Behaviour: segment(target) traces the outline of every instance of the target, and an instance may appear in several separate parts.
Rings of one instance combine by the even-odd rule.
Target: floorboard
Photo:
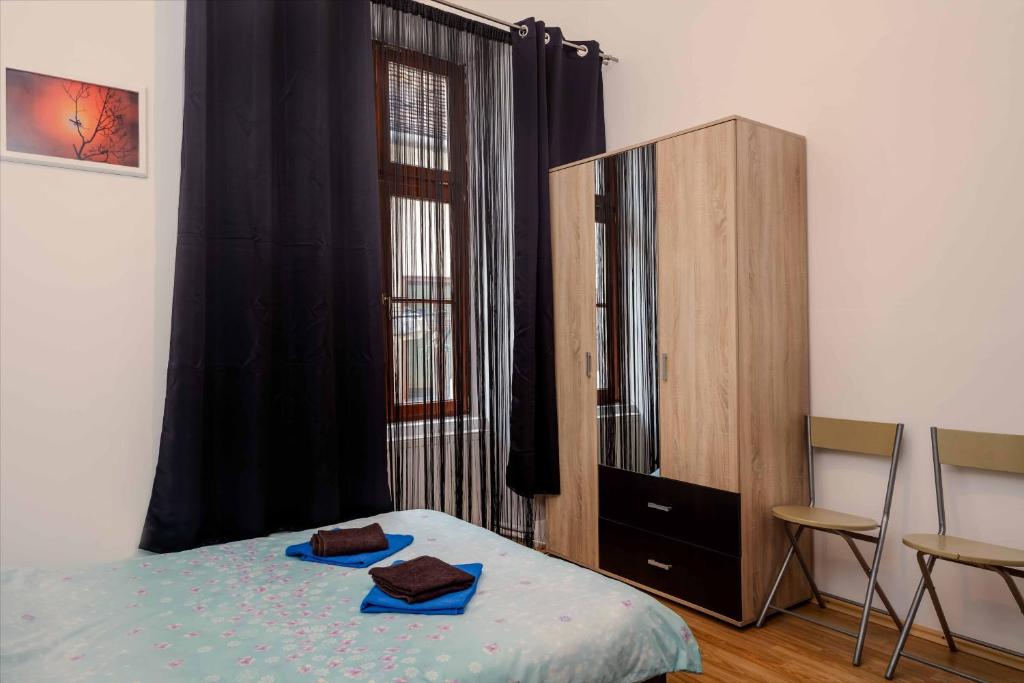
[[[850,683],[861,681],[884,683],[884,674],[897,634],[895,630],[874,624],[870,625],[861,667],[851,666],[854,639],[785,615],[773,616],[761,630],[753,626],[740,629],[667,601],[665,605],[679,613],[691,627],[701,648],[704,670],[703,676],[676,673],[668,675],[668,683],[758,682],[771,683],[792,683],[804,681],[819,683]],[[911,636],[906,650],[924,657],[965,671],[993,683],[1021,683],[1024,679],[1023,672],[965,653],[952,654],[945,647]],[[895,681],[905,683],[964,681],[958,677],[903,658],[896,673]],[[853,617],[807,604],[799,609],[817,618],[853,630],[858,626]]]

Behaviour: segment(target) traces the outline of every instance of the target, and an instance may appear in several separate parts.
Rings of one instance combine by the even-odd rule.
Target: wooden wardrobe
[[[595,330],[595,165],[623,150],[553,169],[550,174],[561,494],[546,499],[547,551],[740,625],[754,620],[788,546],[782,528],[769,514],[773,505],[806,501],[807,487],[804,417],[809,411],[807,264],[806,147],[804,137],[739,117],[729,117],[645,143],[653,147],[656,196],[658,437],[661,476],[598,465],[597,387],[592,365],[598,351]],[[808,588],[796,572],[789,572],[777,604],[792,604],[808,598]]]

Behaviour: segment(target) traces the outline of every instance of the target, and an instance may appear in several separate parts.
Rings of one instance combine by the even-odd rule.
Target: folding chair
[[[877,578],[888,523],[898,463],[903,424],[870,422],[806,416],[808,462],[809,504],[777,506],[772,509],[773,516],[781,520],[790,542],[790,547],[762,609],[756,626],[761,628],[771,612],[782,612],[857,638],[852,662],[855,667],[860,664],[873,597],[876,592],[899,630],[903,626]],[[844,539],[869,580],[859,628],[857,633],[771,604],[791,559],[795,555],[819,607],[825,607],[823,598],[813,579],[810,566],[798,544],[804,529],[835,534]],[[822,508],[815,507],[813,464],[815,448],[889,457],[890,465],[881,521]],[[876,545],[872,563],[868,565],[855,543],[855,539]],[[877,536],[866,533],[877,529]]]
[[[1024,578],[1024,550],[981,542],[965,538],[946,535],[945,509],[941,465],[948,465],[1010,473],[1024,474],[1024,436],[950,430],[931,427],[931,434],[938,520],[938,534],[913,534],[903,537],[903,543],[917,552],[917,559],[922,575],[884,677],[891,680],[901,656],[965,678],[984,683],[982,679],[903,651],[922,599],[924,590],[928,591],[948,647],[953,652],[958,651],[953,637],[1022,657],[1023,653],[951,632],[937,595],[931,573],[937,559],[994,572],[1000,575],[1006,583],[1020,611],[1024,615],[1024,600],[1013,577]]]

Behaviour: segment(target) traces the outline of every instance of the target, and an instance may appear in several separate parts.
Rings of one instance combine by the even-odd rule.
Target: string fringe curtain
[[[424,508],[437,509],[530,544],[534,536],[533,501],[511,491],[504,482],[509,450],[512,332],[513,206],[514,202],[512,60],[509,32],[404,0],[381,0],[370,5],[377,93],[379,177],[385,260],[385,318],[390,370],[387,379],[389,483],[397,509]]]

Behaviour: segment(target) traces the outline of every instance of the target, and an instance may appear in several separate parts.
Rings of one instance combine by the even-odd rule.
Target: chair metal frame
[[[1024,658],[1024,653],[1019,652],[951,631],[937,595],[931,576],[936,560],[941,560],[995,572],[1004,579],[1020,611],[1024,616],[1024,598],[1012,577],[1024,578],[1024,571],[1016,568],[977,563],[931,555],[917,550],[916,555],[922,577],[916,590],[885,674],[886,679],[892,680],[900,658],[904,657],[960,677],[980,683],[986,683],[983,679],[936,662],[903,651],[925,591],[927,589],[946,643],[951,652],[958,652],[954,638],[986,647],[1011,655]],[[944,536],[946,532],[946,522],[942,476],[938,439],[938,428],[931,427],[931,437],[938,520],[938,534]]]
[[[790,542],[790,547],[764,604],[756,626],[761,629],[770,613],[784,613],[849,636],[857,638],[852,661],[853,666],[860,666],[871,610],[888,614],[899,630],[904,626],[887,596],[877,580],[881,557],[887,530],[897,471],[904,424],[897,423],[891,456],[891,461],[879,530],[876,536],[858,532],[814,527],[797,524],[795,534],[790,528],[790,521],[780,520]],[[859,630],[855,632],[794,611],[771,604],[792,557],[796,556],[803,574],[809,584],[815,600],[820,608],[825,608],[825,601],[812,576],[811,570],[799,546],[799,539],[805,529],[834,534],[844,539],[868,578],[868,584],[864,602],[847,601],[862,608]],[[815,507],[814,472],[814,449],[812,437],[812,416],[808,415],[806,419],[806,431],[808,467],[809,506]],[[876,547],[870,567],[856,545],[855,540],[873,543]],[[884,612],[871,606],[875,592],[886,608]]]

